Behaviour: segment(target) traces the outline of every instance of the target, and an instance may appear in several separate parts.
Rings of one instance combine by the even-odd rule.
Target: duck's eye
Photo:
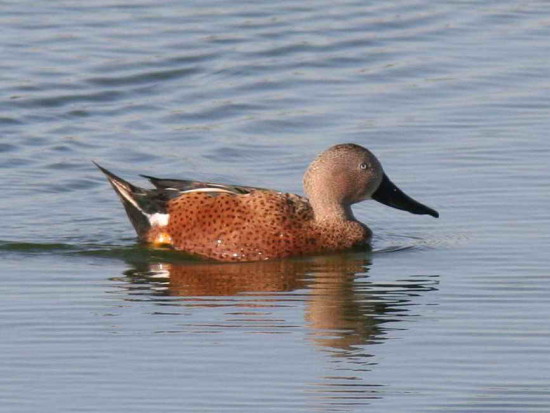
[[[360,165],[360,169],[362,170],[366,170],[368,168],[368,164],[366,163],[361,163]]]

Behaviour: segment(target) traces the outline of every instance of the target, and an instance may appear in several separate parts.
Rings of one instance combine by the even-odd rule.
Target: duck
[[[205,259],[225,262],[256,261],[285,258],[293,256],[316,255],[360,248],[369,248],[373,232],[364,224],[356,219],[351,208],[353,204],[372,199],[388,206],[414,214],[440,217],[438,212],[408,196],[389,179],[376,156],[363,146],[351,143],[333,145],[317,156],[306,170],[303,179],[304,196],[265,188],[178,179],[164,179],[143,175],[155,188],[149,189],[136,186],[121,178],[94,162],[105,175],[120,199],[140,242],[155,247],[166,247]]]

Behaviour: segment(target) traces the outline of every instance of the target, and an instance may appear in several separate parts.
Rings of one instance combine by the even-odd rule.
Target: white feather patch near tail
[[[236,192],[227,189],[221,188],[213,188],[209,187],[207,188],[200,188],[183,191],[180,193],[199,193],[203,192],[208,193],[228,193],[233,194]]]
[[[146,214],[148,217],[151,226],[158,226],[160,227],[167,226],[169,222],[169,214],[157,213],[153,213],[155,214]]]
[[[169,214],[159,213],[149,214],[144,211],[138,204],[132,196],[128,193],[128,189],[123,185],[118,182],[113,180],[112,183],[119,188],[119,194],[121,195],[139,211],[145,216],[146,216],[149,222],[152,227],[156,226],[160,227],[167,226],[169,222]]]

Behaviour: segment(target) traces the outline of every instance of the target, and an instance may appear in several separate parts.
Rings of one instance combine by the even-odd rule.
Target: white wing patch
[[[167,226],[169,222],[169,214],[157,213],[153,213],[155,214],[148,214],[148,218],[151,225],[152,226],[157,226],[161,227],[163,226]]]
[[[204,192],[226,193],[230,193],[233,194],[236,192],[222,188],[197,188],[199,189],[194,189],[183,191],[181,192],[184,193]]]
[[[146,213],[137,203],[133,197],[129,195],[125,186],[121,185],[116,181],[112,181],[114,185],[116,185],[119,189],[118,193],[122,196],[136,208],[140,212],[147,217],[151,226],[158,226],[160,227],[168,225],[169,221],[169,214],[158,213],[150,214]]]

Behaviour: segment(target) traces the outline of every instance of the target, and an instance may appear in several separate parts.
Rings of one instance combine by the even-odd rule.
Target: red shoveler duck
[[[262,188],[185,180],[163,179],[142,175],[154,185],[156,189],[146,189],[135,186],[96,164],[105,174],[120,198],[141,242],[156,246],[163,245],[197,256],[222,261],[256,261],[300,255],[315,254],[345,250],[368,245],[372,236],[372,231],[353,216],[351,205],[371,198],[386,205],[415,214],[425,214],[438,217],[438,212],[410,198],[389,180],[377,158],[367,148],[354,144],[338,144],[324,151],[311,163],[304,175],[303,184],[306,197]]]

